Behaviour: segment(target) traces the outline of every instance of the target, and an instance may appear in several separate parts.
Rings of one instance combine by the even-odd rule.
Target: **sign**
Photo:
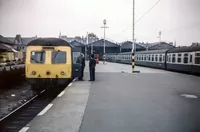
[[[56,48],[52,47],[43,47],[43,50],[54,50]]]

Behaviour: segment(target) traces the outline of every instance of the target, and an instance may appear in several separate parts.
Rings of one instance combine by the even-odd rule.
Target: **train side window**
[[[165,62],[165,55],[163,55],[163,62]]]
[[[148,60],[151,61],[151,56],[150,54]]]
[[[152,61],[154,61],[154,55],[152,55]]]
[[[195,64],[200,64],[200,53],[195,53]]]
[[[175,63],[176,61],[176,54],[172,54],[172,63]]]
[[[171,62],[171,54],[169,54],[168,58],[168,62]]]
[[[52,51],[52,64],[66,64],[66,52],[62,51]]]
[[[179,63],[181,63],[182,54],[178,54],[177,61]]]
[[[159,57],[159,61],[162,62],[162,54],[160,54]]]
[[[46,53],[47,52],[41,51],[32,51],[31,54],[30,62],[34,64],[44,64],[45,63]]]
[[[185,64],[188,63],[188,53],[185,53],[184,55],[184,59],[183,60]]]
[[[192,63],[192,60],[193,56],[194,55],[190,54],[190,61],[188,62]]]
[[[157,63],[158,59],[158,55],[155,55],[155,60]]]

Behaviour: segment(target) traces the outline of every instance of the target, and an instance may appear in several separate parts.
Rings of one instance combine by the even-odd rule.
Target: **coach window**
[[[172,63],[175,63],[176,61],[176,54],[172,54]]]
[[[154,55],[152,55],[152,61],[154,61]]]
[[[163,62],[165,62],[165,55],[161,56],[163,57]]]
[[[52,51],[52,64],[65,64],[66,62],[66,52],[62,51]]]
[[[168,62],[171,62],[171,54],[169,54],[168,57]]]
[[[182,54],[178,54],[177,61],[179,63],[181,63]]]
[[[31,56],[30,60],[31,58],[31,63],[36,64],[44,64],[45,62],[45,55],[46,55],[44,51],[32,51],[31,54]]]
[[[184,55],[184,61],[183,59],[184,63],[188,63],[188,54],[186,52]]]
[[[158,59],[158,55],[155,55],[155,60],[157,63]]]
[[[148,61],[149,57],[149,55],[146,55],[146,61]]]
[[[195,53],[195,64],[200,64],[200,53]]]
[[[146,55],[144,55],[144,59],[142,60],[146,61]]]
[[[159,57],[159,61],[162,62],[162,54],[160,54]]]
[[[150,54],[148,60],[151,61],[151,56]]]

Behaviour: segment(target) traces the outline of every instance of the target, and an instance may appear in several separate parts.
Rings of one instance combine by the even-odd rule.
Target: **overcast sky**
[[[87,32],[93,32],[99,36],[100,38],[103,37],[103,30],[100,28],[103,24],[103,18],[107,19],[107,26],[109,27],[106,31],[106,37],[110,40],[120,42],[132,39],[132,14],[133,8],[132,0],[0,0],[0,34],[6,37],[11,36],[15,36],[16,34],[20,34],[25,37],[28,37],[37,35],[43,37],[58,37],[60,29],[62,34],[70,37],[75,36],[85,36]],[[199,15],[200,9],[200,0],[161,0],[145,17],[136,24],[135,36],[138,41],[151,42],[158,41],[158,33],[160,29],[162,32],[162,40],[167,41],[177,42],[177,45],[191,45],[192,42],[200,42],[200,19]],[[136,2],[135,18],[136,20],[155,4],[159,0],[135,0]]]

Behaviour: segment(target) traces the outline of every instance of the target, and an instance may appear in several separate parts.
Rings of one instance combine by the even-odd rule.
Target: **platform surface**
[[[111,63],[104,65],[100,62],[96,68],[96,82],[78,81],[73,82],[71,86],[65,89],[65,92],[62,97],[58,97],[52,102],[53,106],[43,115],[35,117],[26,127],[28,127],[28,132],[196,132],[200,131],[200,113],[199,115],[200,107],[200,77],[196,77],[196,76],[170,72],[162,70],[158,70],[149,68],[138,67],[136,68],[142,72],[138,74],[131,74],[131,65],[127,65]],[[88,80],[88,67],[85,68],[85,80]]]

